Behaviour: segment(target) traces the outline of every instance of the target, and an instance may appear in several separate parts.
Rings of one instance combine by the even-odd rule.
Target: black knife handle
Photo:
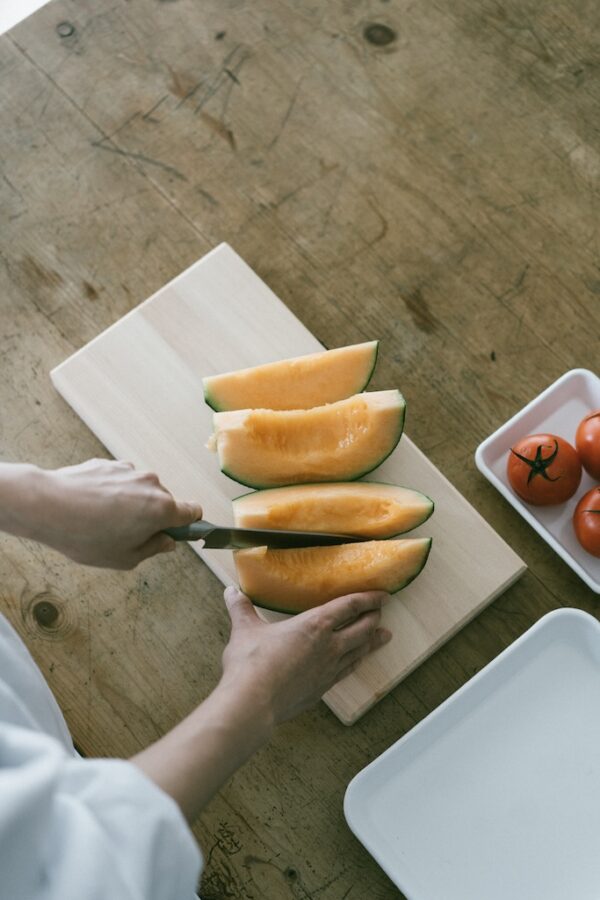
[[[188,525],[169,528],[165,529],[165,533],[177,541],[186,541],[203,539],[214,530],[216,526],[209,522],[203,520],[199,520]]]

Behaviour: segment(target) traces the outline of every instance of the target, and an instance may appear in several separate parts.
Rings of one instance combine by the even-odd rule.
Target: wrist
[[[16,536],[38,540],[39,523],[43,517],[46,471],[32,464],[0,464],[0,529]]]
[[[268,741],[273,729],[273,722],[268,706],[231,682],[222,680],[210,696],[179,724],[150,747],[133,757],[132,761],[178,803],[189,822],[193,822],[199,813],[230,776]]]
[[[275,727],[275,717],[270,698],[254,684],[243,683],[240,679],[231,678],[225,673],[213,693],[205,702],[213,706],[218,713],[219,718],[229,728],[243,737],[250,754],[269,742]]]

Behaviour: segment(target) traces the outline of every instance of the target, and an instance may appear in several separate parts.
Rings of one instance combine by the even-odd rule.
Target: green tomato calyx
[[[527,483],[529,485],[532,480],[538,475],[547,480],[553,482],[558,480],[563,476],[559,475],[553,478],[549,476],[547,470],[555,459],[558,453],[558,442],[554,440],[555,447],[550,456],[544,458],[542,455],[542,448],[551,446],[542,444],[538,445],[535,456],[533,460],[526,457],[511,448],[511,452],[524,463],[530,467]]]

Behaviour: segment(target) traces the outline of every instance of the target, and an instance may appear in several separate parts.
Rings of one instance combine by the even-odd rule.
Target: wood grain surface
[[[131,461],[138,467],[157,472],[162,482],[176,496],[200,500],[207,520],[233,525],[231,500],[248,489],[220,473],[217,457],[205,447],[213,428],[213,412],[203,401],[202,377],[323,349],[321,345],[228,244],[222,244],[53,370],[51,376],[57,389],[114,457]],[[432,538],[433,544],[424,572],[383,610],[382,623],[393,635],[391,642],[362,661],[357,670],[331,689],[324,699],[344,724],[352,724],[430,654],[521,575],[525,567],[515,552],[504,542],[404,433],[398,446],[385,462],[368,475],[366,479],[409,486],[428,494],[435,501],[435,515],[410,536]],[[205,551],[195,542],[193,548],[225,585],[238,582],[231,551]],[[282,618],[280,614],[261,611],[270,622]]]
[[[51,386],[48,371],[221,241],[228,241],[323,344],[334,346],[383,335],[382,357],[373,390],[397,382],[412,397],[410,437],[529,565],[525,576],[348,730],[323,705],[279,730],[272,743],[231,780],[195,828],[208,860],[202,896],[251,900],[390,900],[399,894],[346,828],[341,808],[345,786],[355,773],[447,697],[545,612],[566,604],[597,614],[596,597],[475,470],[472,453],[480,440],[562,373],[576,366],[598,370],[600,321],[599,200],[600,7],[589,0],[411,2],[372,0],[220,0],[161,2],[150,0],[56,0],[0,39],[0,454],[56,467],[105,452]],[[188,549],[124,575],[78,568],[42,547],[3,536],[0,541],[0,604],[27,641],[62,705],[77,742],[87,754],[129,755],[162,733],[209,692],[217,677],[228,626],[218,580],[205,568],[190,564]],[[51,629],[38,625],[31,611],[41,597],[57,604],[59,616]]]

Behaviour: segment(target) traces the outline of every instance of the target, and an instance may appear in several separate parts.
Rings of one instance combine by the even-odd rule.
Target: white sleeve
[[[53,737],[15,725],[1,723],[0,734],[0,900],[168,900],[193,900],[202,864],[201,853],[177,805],[135,766],[122,760],[74,759]]]

